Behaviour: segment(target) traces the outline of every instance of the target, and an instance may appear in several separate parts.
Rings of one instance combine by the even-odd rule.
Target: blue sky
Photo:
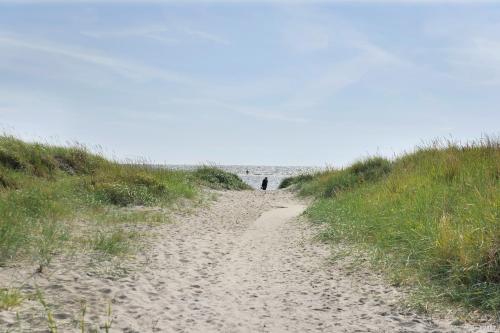
[[[26,139],[60,143],[78,141],[93,147],[99,144],[108,156],[120,159],[141,158],[160,163],[199,163],[287,165],[343,165],[361,157],[376,154],[392,156],[431,139],[450,136],[457,140],[478,139],[484,134],[499,135],[500,128],[500,1],[452,0],[266,1],[72,0],[0,0],[0,129]]]

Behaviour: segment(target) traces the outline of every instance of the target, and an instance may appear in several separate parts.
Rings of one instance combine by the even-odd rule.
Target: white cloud
[[[293,116],[284,112],[280,112],[272,111],[266,109],[253,107],[243,106],[235,106],[227,105],[228,109],[232,109],[238,113],[260,119],[265,119],[283,121],[294,123],[304,123],[308,122],[308,119],[304,117]]]
[[[382,47],[364,40],[357,41],[352,41],[351,45],[361,51],[362,51],[366,58],[371,60],[380,64],[386,64],[408,66],[414,66],[408,61],[403,59],[392,52]]]
[[[308,119],[303,117],[290,115],[285,112],[281,112],[273,110],[272,111],[267,108],[262,108],[230,102],[226,102],[221,100],[206,98],[191,98],[189,99],[175,98],[163,103],[166,105],[188,105],[199,111],[206,110],[215,110],[227,113],[236,113],[258,119],[263,119],[283,121],[293,123],[303,123],[308,122]]]
[[[363,80],[371,71],[380,67],[388,65],[390,63],[380,62],[376,61],[366,53],[344,61],[331,64],[322,68],[321,74],[315,76],[304,82],[302,87],[285,102],[281,107],[282,109],[299,110],[314,110],[322,107],[326,101],[343,89],[356,84]]]
[[[167,27],[160,25],[147,25],[149,26],[129,27],[123,27],[119,29],[107,30],[103,30],[83,31],[82,34],[83,35],[95,38],[103,39],[106,38],[118,38],[138,36],[148,36],[169,31]]]
[[[183,84],[196,85],[199,83],[191,78],[180,74],[138,64],[99,53],[95,51],[69,47],[52,43],[28,40],[24,40],[18,36],[13,37],[0,35],[0,47],[5,46],[12,48],[20,48],[69,58],[75,60],[99,66],[112,72],[125,77],[139,80],[152,79],[159,79]]]
[[[172,27],[164,25],[149,25],[145,26],[129,27],[116,28],[109,30],[102,30],[82,31],[81,34],[89,37],[101,39],[120,38],[132,38],[137,37],[150,39],[171,44],[180,42],[188,36],[199,40],[206,41],[218,44],[223,44],[228,45],[229,43],[226,39],[213,33],[183,26],[174,26]]]
[[[370,41],[366,35],[354,28],[352,24],[343,18],[331,13],[325,14],[319,10],[295,8],[288,11],[292,18],[284,25],[283,34],[285,43],[292,49],[310,53],[321,52],[325,54],[317,56],[313,54],[311,59],[323,59],[319,62],[311,61],[306,57],[300,57],[309,63],[308,72],[299,73],[301,77],[301,85],[280,108],[284,109],[313,111],[323,107],[327,101],[341,90],[361,82],[372,73],[380,69],[388,69],[392,71],[416,67],[412,63],[386,48]]]
[[[178,89],[174,92],[166,93],[162,85],[155,87],[155,91],[123,91],[123,93],[132,94],[145,102],[145,108],[144,119],[156,119],[161,120],[170,119],[171,115],[165,114],[161,108],[166,104],[160,102],[155,106],[150,102],[160,98],[169,97],[178,105],[190,106],[185,110],[197,111],[206,110],[219,111],[238,114],[253,118],[274,120],[295,123],[301,123],[307,120],[299,116],[293,116],[287,113],[252,106],[241,100],[257,98],[263,94],[269,93],[279,80],[272,80],[267,83],[266,78],[253,83],[243,83],[236,86],[227,86],[210,83],[177,73],[171,73],[160,68],[151,67],[127,61],[92,50],[72,47],[39,40],[35,42],[19,36],[0,36],[0,48],[12,52],[19,49],[25,58],[27,49],[36,52],[34,56],[39,57],[39,51],[54,56],[61,56],[77,63],[88,64],[103,69],[127,79],[139,80],[156,79],[175,83]],[[10,93],[6,95],[4,100],[12,102],[16,109],[26,110],[31,108],[39,110],[42,104],[46,109],[56,110],[63,110],[60,106],[54,108],[52,107],[60,102],[56,100],[41,100],[39,96],[28,91],[15,94]],[[116,110],[123,110],[122,113],[139,119],[143,111],[125,111],[122,105],[116,105]],[[131,85],[122,80],[121,84],[113,89],[124,90],[124,86],[133,89]],[[89,72],[84,67],[76,68],[80,72]],[[72,71],[69,76],[79,76],[79,73]],[[204,96],[212,96],[213,98],[207,100]],[[96,83],[102,81],[95,76]],[[56,57],[55,62],[61,62]],[[68,105],[69,110],[74,108]],[[111,100],[105,103],[113,103]],[[291,92],[285,88],[287,93]]]
[[[209,33],[204,31],[191,29],[192,28],[183,28],[182,30],[187,34],[203,40],[204,40],[220,44],[229,44],[229,42],[225,39],[212,33]]]

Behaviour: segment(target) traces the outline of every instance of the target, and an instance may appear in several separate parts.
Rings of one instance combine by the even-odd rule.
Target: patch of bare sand
[[[465,328],[452,327],[445,322],[434,322],[428,318],[400,311],[397,304],[402,295],[395,288],[388,286],[375,274],[366,269],[349,270],[341,260],[331,263],[328,259],[331,253],[328,246],[311,240],[315,229],[296,219],[306,207],[289,193],[282,191],[267,192],[244,191],[240,192],[219,192],[217,200],[207,208],[201,209],[192,214],[176,216],[176,222],[154,228],[155,235],[148,249],[132,260],[105,263],[81,256],[57,259],[44,274],[31,274],[33,270],[26,268],[2,268],[0,272],[0,285],[14,285],[22,283],[24,292],[33,292],[37,287],[50,303],[60,332],[79,332],[81,301],[86,303],[86,327],[102,331],[105,323],[110,321],[106,314],[110,303],[112,323],[110,332],[367,332],[466,332]],[[21,321],[16,320],[16,311],[0,311],[0,324],[11,331],[46,332],[47,322],[41,305],[35,301],[26,301],[18,310]]]

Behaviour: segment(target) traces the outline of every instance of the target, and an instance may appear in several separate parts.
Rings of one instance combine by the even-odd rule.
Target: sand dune
[[[266,193],[254,191],[218,192],[218,199],[207,207],[198,209],[195,213],[176,216],[174,223],[157,227],[148,247],[134,259],[103,263],[82,255],[71,258],[58,258],[44,274],[32,274],[33,267],[1,268],[0,276],[3,285],[22,285],[25,293],[39,288],[53,308],[53,314],[60,332],[79,332],[81,302],[86,301],[86,327],[103,331],[106,322],[111,322],[110,332],[355,332],[464,332],[467,328],[450,326],[447,321],[434,322],[428,318],[401,311],[398,304],[402,294],[364,266],[352,269],[344,259],[329,261],[331,249],[325,245],[311,240],[316,230],[298,217],[306,206],[287,192],[277,191]],[[17,310],[0,312],[0,324],[11,331],[47,332],[47,322],[41,305],[35,301],[27,301]],[[19,312],[20,321],[15,318]]]

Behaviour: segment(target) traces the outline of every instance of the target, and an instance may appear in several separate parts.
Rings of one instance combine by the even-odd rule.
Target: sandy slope
[[[81,299],[87,302],[86,326],[101,329],[106,320],[106,304],[111,304],[112,332],[325,332],[449,332],[453,329],[445,323],[434,323],[427,318],[399,312],[397,302],[401,295],[395,289],[384,284],[380,278],[365,268],[351,269],[342,260],[335,262],[328,261],[330,250],[326,245],[311,241],[314,229],[296,218],[306,207],[289,193],[279,191],[267,193],[246,192],[221,192],[217,201],[193,214],[178,216],[175,223],[157,227],[150,248],[133,260],[108,264],[95,263],[89,258],[60,258],[50,268],[48,273],[31,276],[32,268],[3,268],[0,272],[0,281],[3,286],[23,282],[25,291],[33,291],[37,285],[54,308],[53,313],[60,332],[77,331]],[[22,326],[17,326],[14,311],[0,311],[0,325],[13,331],[46,331],[46,322],[40,305],[34,301],[26,301],[19,310]],[[453,327],[455,331],[467,331],[463,328]]]

